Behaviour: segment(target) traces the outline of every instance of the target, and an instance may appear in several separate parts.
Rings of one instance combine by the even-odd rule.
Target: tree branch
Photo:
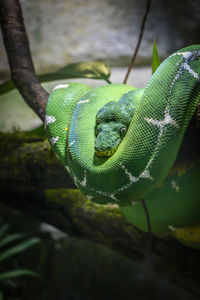
[[[29,47],[29,44],[23,20],[20,4],[18,0],[0,0],[0,11],[1,27],[5,46],[7,53],[11,73],[11,77],[17,88],[26,102],[36,113],[43,121],[44,119],[44,113],[48,97],[48,93],[43,89],[40,83],[36,77]]]

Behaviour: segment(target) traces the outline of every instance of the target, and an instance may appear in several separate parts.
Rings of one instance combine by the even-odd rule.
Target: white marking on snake
[[[56,86],[55,86],[53,90],[54,91],[61,88],[66,88],[70,86],[67,84],[60,84]]]
[[[144,120],[148,122],[150,124],[152,124],[158,127],[159,127],[160,131],[158,137],[159,139],[162,136],[163,132],[164,126],[169,124],[175,126],[177,128],[179,128],[179,126],[175,120],[171,117],[169,113],[169,110],[168,105],[165,110],[165,112],[164,119],[162,120],[155,120],[151,118],[144,118]]]
[[[145,167],[146,171],[152,163],[154,159],[154,157],[152,156],[147,164],[146,169]]]
[[[175,180],[172,180],[171,183],[173,189],[177,192],[179,192],[180,189]]]
[[[173,81],[171,87],[174,85],[175,81],[179,78],[182,73],[183,69],[187,70],[193,77],[199,80],[200,78],[198,74],[190,67],[189,62],[190,59],[193,60],[197,59],[200,55],[200,50],[192,52],[179,52],[175,53],[172,55],[170,56],[181,55],[185,58],[185,60],[181,65],[176,76]],[[179,60],[177,63],[178,66],[179,62]]]
[[[88,185],[87,186],[87,191],[91,192],[95,192],[95,194],[100,194],[98,195],[104,196],[113,200],[117,202],[120,200],[116,198],[114,193],[110,194],[111,193],[100,191],[102,190],[97,190],[92,187]],[[76,178],[77,187],[78,186],[84,186],[82,185],[83,181],[82,182]],[[95,197],[89,195],[89,196],[86,197],[89,199],[89,200]],[[91,198],[88,198],[89,197]]]
[[[89,99],[85,100],[82,100],[77,103],[80,104],[86,103],[90,101]]]
[[[177,55],[181,55],[186,59],[190,58],[190,57],[194,52],[195,55],[194,60],[195,58],[200,56],[200,50],[194,50],[196,51],[191,51],[181,52],[177,52],[171,55],[170,57]]]
[[[70,173],[70,171],[69,166],[64,166],[68,173]]]
[[[177,55],[181,55],[186,59],[188,59],[192,53],[193,52],[187,51],[185,52],[177,52],[171,55],[170,57],[176,56]]]
[[[175,226],[169,225],[168,224],[168,228],[173,231],[176,231],[178,228],[173,227]]]
[[[128,188],[132,183],[136,183],[138,181],[142,178],[149,179],[149,180],[153,180],[152,176],[151,176],[149,171],[148,168],[149,168],[151,163],[152,163],[153,159],[151,158],[144,170],[140,174],[138,177],[133,176],[125,167],[123,164],[120,164],[123,169],[124,169],[125,173],[129,178],[130,182],[127,184],[126,184],[116,191],[116,192],[120,192]]]
[[[134,205],[139,204],[137,203],[139,202],[135,201],[130,202],[133,204],[131,205]]]
[[[77,178],[72,170],[70,170],[71,174],[70,174],[73,179],[74,182],[77,187],[79,187],[79,182],[78,178]]]
[[[70,146],[74,145],[75,141],[74,139],[71,143],[70,141]]]
[[[109,197],[115,201],[118,202],[119,200],[113,195],[115,194],[109,194]]]
[[[170,90],[169,95],[170,93],[171,92],[174,85],[176,81],[180,76],[182,73],[181,67],[180,69],[179,69],[177,74],[172,82],[171,87],[170,85]]]
[[[189,63],[188,65],[185,61],[185,63],[183,63],[183,68],[188,71],[189,71],[189,72],[194,78],[199,79],[199,75],[189,66]]]
[[[121,164],[121,166],[124,170],[126,175],[129,177],[130,183],[135,182],[137,182],[139,180],[139,176],[138,178],[134,176],[127,170],[123,164]]]
[[[74,174],[72,174],[72,176],[75,180],[76,181],[75,183],[78,187],[83,186],[81,187],[86,187],[86,183],[87,185],[87,191],[92,192],[96,191],[94,192],[97,194],[99,194],[108,198],[108,197],[117,202],[119,201],[115,196],[113,192],[113,194],[99,190],[97,190],[87,184],[86,172],[84,172],[84,178],[81,182],[78,178],[74,178]],[[92,196],[88,195],[90,196],[87,196],[87,198]]]
[[[148,169],[145,169],[140,175],[139,177],[142,178],[147,178],[152,179],[152,178]]]
[[[53,123],[57,120],[56,119],[54,116],[50,116],[46,115],[45,118],[45,125],[48,126],[48,125]]]
[[[57,140],[58,142],[59,136],[54,137],[50,138],[50,140],[53,145],[56,144]]]

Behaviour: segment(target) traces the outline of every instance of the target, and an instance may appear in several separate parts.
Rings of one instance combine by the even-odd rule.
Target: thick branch
[[[11,77],[17,88],[26,102],[36,113],[44,121],[44,112],[46,104],[48,98],[48,94],[42,87],[35,75],[34,68],[29,47],[29,44],[24,25],[23,20],[20,4],[18,0],[0,0],[0,12],[1,26],[4,42],[8,57],[9,65],[10,65]]]
[[[105,245],[134,260],[143,261],[145,256],[147,235],[138,230],[128,223],[115,206],[103,206],[97,205],[84,198],[78,190],[66,189],[66,187],[73,187],[73,184],[58,161],[54,156],[47,142],[44,138],[35,137],[21,133],[16,133],[12,134],[0,134],[0,141],[2,146],[0,154],[1,165],[0,166],[0,188],[5,197],[1,197],[1,202],[49,223],[55,226],[63,231],[75,236],[98,242]],[[154,237],[151,252],[149,256],[149,261],[152,265],[152,269],[158,270],[166,277],[175,283],[200,297],[200,289],[199,285],[200,275],[199,271],[200,259],[199,252],[185,247],[180,244],[174,239],[161,239]]]

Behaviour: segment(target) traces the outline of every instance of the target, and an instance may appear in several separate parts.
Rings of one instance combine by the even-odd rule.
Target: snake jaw
[[[121,143],[121,139],[119,137],[111,146],[111,139],[107,140],[107,143],[105,144],[101,144],[101,134],[100,137],[98,136],[96,141],[95,148],[95,152],[98,157],[109,157],[113,155],[117,150],[120,143]]]
[[[109,147],[103,150],[99,150],[95,145],[95,152],[98,157],[109,157],[111,156],[117,151],[119,144],[114,148]]]

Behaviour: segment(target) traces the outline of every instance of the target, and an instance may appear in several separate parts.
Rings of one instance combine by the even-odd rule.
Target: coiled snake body
[[[158,68],[144,89],[139,89],[123,84],[111,84],[93,89],[84,84],[76,83],[67,83],[55,87],[49,98],[46,110],[46,128],[49,141],[58,158],[70,174],[76,185],[88,198],[101,204],[114,203],[119,205],[123,214],[135,225],[142,229],[147,231],[145,214],[140,200],[145,199],[148,207],[153,232],[157,233],[164,232],[174,227],[181,227],[200,220],[200,198],[198,191],[200,180],[200,165],[199,160],[194,163],[185,162],[184,166],[173,169],[172,167],[176,159],[184,134],[200,100],[200,46],[196,45],[179,50],[167,58]]]

